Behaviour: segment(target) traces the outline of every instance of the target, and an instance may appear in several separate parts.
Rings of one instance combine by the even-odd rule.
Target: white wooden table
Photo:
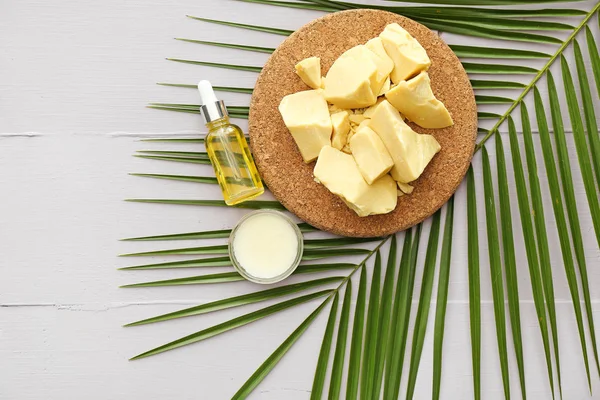
[[[256,289],[251,283],[144,289],[118,289],[120,284],[193,275],[198,271],[116,271],[133,260],[119,259],[116,254],[170,247],[166,244],[118,242],[125,237],[230,228],[246,211],[127,203],[124,198],[220,198],[216,186],[133,178],[129,172],[209,174],[209,166],[175,165],[130,157],[136,150],[165,147],[138,142],[140,138],[195,134],[205,131],[200,116],[151,110],[144,107],[150,101],[197,103],[195,90],[156,86],[159,81],[190,83],[206,78],[219,85],[252,87],[256,74],[168,62],[166,56],[261,66],[267,55],[174,41],[173,36],[275,47],[284,37],[208,24],[186,18],[186,14],[295,29],[322,13],[255,5],[227,0],[144,1],[140,0],[73,1],[0,0],[0,399],[227,399],[316,306],[315,301],[213,339],[145,360],[128,362],[130,356],[240,314],[238,309],[138,328],[121,328],[124,323]],[[442,399],[472,399],[466,256],[466,187],[461,187],[456,198],[455,235],[444,348]],[[327,314],[323,313],[251,397],[257,399],[308,399]],[[527,385],[531,400],[550,398],[520,227],[515,221]],[[575,321],[562,265],[552,265],[554,271],[565,399],[584,399],[588,394]],[[503,398],[496,344],[485,239],[482,244],[482,382],[485,400]],[[584,236],[596,322],[600,324],[600,258],[586,204],[579,209]],[[417,384],[416,399],[431,397],[433,306]],[[512,394],[519,397],[514,353],[509,342]],[[240,94],[221,95],[231,105],[247,105],[249,96]],[[554,260],[559,260],[558,239],[551,228],[550,243]],[[577,196],[585,197],[579,171],[575,171]],[[554,227],[550,203],[545,204],[549,227]],[[590,2],[570,4],[570,7],[590,8]],[[595,398],[600,398],[600,386],[595,378]],[[539,174],[546,191],[545,173]],[[517,216],[516,198],[511,207]],[[174,242],[173,248],[190,245]],[[415,308],[420,283],[415,289]],[[264,305],[245,307],[244,312]],[[198,148],[187,144],[181,150]]]

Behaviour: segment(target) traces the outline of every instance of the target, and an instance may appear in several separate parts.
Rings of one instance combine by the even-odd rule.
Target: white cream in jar
[[[258,283],[273,283],[283,280],[293,272],[301,260],[303,249],[303,237],[297,225],[281,212],[270,210],[259,210],[246,215],[232,231],[229,241],[229,253],[234,266],[240,274],[249,280]]]

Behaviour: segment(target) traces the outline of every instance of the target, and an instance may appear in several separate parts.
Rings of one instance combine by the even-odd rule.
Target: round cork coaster
[[[466,173],[474,151],[477,129],[477,113],[474,95],[469,79],[458,58],[438,35],[419,23],[393,13],[375,10],[360,9],[334,13],[312,21],[288,37],[270,57],[258,78],[252,97],[249,118],[250,145],[261,176],[272,193],[287,209],[314,227],[344,236],[367,237],[388,235],[408,228],[426,219],[441,207],[455,192]],[[442,129],[426,129],[410,124],[416,132],[432,134],[441,145],[441,150],[433,159],[419,179],[413,183],[415,188],[412,194],[399,197],[396,209],[389,214],[359,217],[336,196],[314,181],[313,172],[315,162],[308,164],[304,163],[299,151],[278,110],[281,99],[288,94],[309,89],[295,73],[294,65],[306,57],[320,56],[323,76],[344,51],[379,35],[386,26],[394,21],[414,36],[426,50],[432,62],[429,72],[433,92],[447,107],[454,119],[454,126]]]

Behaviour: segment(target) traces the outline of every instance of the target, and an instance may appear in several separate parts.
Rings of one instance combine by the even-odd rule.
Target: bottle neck
[[[230,124],[229,117],[227,116],[223,116],[223,117],[212,121],[207,123],[206,125],[210,132],[211,131],[217,129],[221,127],[226,126]]]

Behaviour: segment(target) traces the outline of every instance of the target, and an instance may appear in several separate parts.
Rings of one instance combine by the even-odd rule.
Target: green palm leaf
[[[538,20],[521,20],[509,19],[505,17],[501,18],[495,17],[469,16],[436,16],[435,21],[453,22],[455,21],[463,24],[467,24],[485,28],[491,28],[500,30],[523,31],[550,31],[571,30],[575,28],[568,24],[553,22]]]
[[[118,268],[121,270],[137,270],[160,269],[185,268],[213,267],[232,266],[229,256],[223,257],[215,257],[180,261],[148,264]]]
[[[406,399],[409,400],[413,398],[421,355],[425,337],[427,323],[434,277],[439,237],[440,223],[440,211],[437,211],[433,216],[424,266],[422,279],[421,290],[415,323],[415,330],[413,334],[412,347]]]
[[[502,117],[499,114],[487,112],[478,112],[478,118],[479,120],[494,119],[494,120]]]
[[[142,173],[130,173],[130,175],[134,176],[161,179],[181,181],[200,183],[209,184],[218,184],[217,178],[215,177],[192,176],[180,175],[152,174]]]
[[[150,103],[150,106],[154,106],[165,107],[180,109],[188,109],[198,111],[201,106],[200,104],[178,103]],[[227,106],[227,110],[231,113],[235,113],[240,114],[249,113],[249,106]],[[147,151],[140,151],[143,152],[149,152]],[[181,153],[180,151],[175,153]]]
[[[144,142],[160,142],[181,143],[204,143],[204,139],[203,137],[200,137],[196,138],[163,138],[143,139],[140,141]]]
[[[228,245],[218,245],[216,246],[208,246],[183,248],[145,252],[124,254],[119,256],[125,257],[138,256],[154,256],[177,255],[192,255],[215,254],[228,254]],[[351,244],[358,244],[371,242],[381,240],[378,238],[332,238],[330,239],[308,239],[304,240],[304,248],[308,250],[323,248],[327,248],[343,246]],[[315,252],[308,251],[307,255],[315,254]]]
[[[304,248],[307,249],[325,248],[343,246],[347,245],[354,244],[368,243],[376,241],[380,241],[383,239],[378,237],[372,238],[361,238],[339,237],[334,238],[324,239],[304,239]]]
[[[242,50],[249,51],[265,53],[270,54],[276,49],[272,48],[244,45],[238,44],[228,43],[207,41],[191,39],[181,38],[175,38],[176,40],[205,45]]]
[[[500,40],[505,40],[538,43],[561,44],[562,40],[551,36],[528,33],[509,31],[501,29],[496,29],[490,28],[491,24],[482,25],[478,22],[473,22],[482,19],[478,18],[467,21],[456,22],[451,19],[446,20],[438,18],[433,18],[415,17],[416,20],[431,29],[450,33],[475,37]]]
[[[347,256],[366,255],[370,254],[370,250],[366,249],[350,248],[344,248],[342,249],[309,249],[304,251],[303,260],[314,260],[332,257],[343,256]]]
[[[188,15],[187,17],[195,20],[234,27],[252,30],[269,33],[288,36],[294,32],[289,30],[274,28],[265,27],[253,25],[244,24],[231,22],[218,20],[204,18]]]
[[[589,207],[599,247],[600,247],[600,204],[597,191],[593,179],[593,175],[588,147],[586,142],[583,124],[579,110],[580,110],[571,74],[566,58],[561,55],[561,63],[564,85],[575,145]],[[597,132],[590,132],[591,135],[597,135]],[[590,103],[587,107],[593,107]]]
[[[180,310],[133,322],[125,325],[126,327],[143,325],[175,319],[205,314],[222,310],[261,302],[303,291],[316,287],[333,283],[338,282],[342,279],[338,277],[328,277],[324,278],[278,287],[219,300]]]
[[[511,9],[464,7],[414,7],[389,7],[390,10],[403,14],[412,15],[421,15],[436,16],[440,15],[447,16],[460,16],[515,17],[569,17],[587,15],[587,11],[574,9],[528,9]],[[489,4],[487,1],[485,5]]]
[[[581,345],[588,383],[591,389],[591,383],[588,358],[583,323],[579,292],[568,233],[561,194],[560,195],[558,178],[555,166],[556,165],[551,145],[545,111],[539,91],[535,87],[534,92],[536,115],[546,170],[548,176],[549,186],[552,198],[552,203],[555,216],[565,271],[569,287],[577,322]]]
[[[467,173],[467,203],[468,259],[469,295],[470,326],[473,376],[474,394],[475,400],[481,400],[481,312],[480,289],[480,270],[478,227],[477,216],[476,193],[473,168],[471,164]]]
[[[195,247],[175,249],[145,252],[122,254],[121,253],[120,257],[147,256],[175,255],[195,255],[218,254],[228,254],[228,245],[217,245],[215,246],[211,246]]]
[[[136,152],[141,153],[149,154],[153,155],[168,156],[182,157],[191,158],[208,159],[209,157],[207,152],[200,152],[178,151],[167,151],[145,150],[139,150]]]
[[[142,203],[163,204],[183,205],[200,206],[227,207],[232,207],[248,209],[267,209],[286,210],[278,201],[248,201],[232,206],[228,206],[223,200],[184,200],[162,199],[126,199],[125,201]]]
[[[290,8],[306,9],[310,10],[325,11],[335,11],[337,9],[325,6],[319,6],[314,4],[306,3],[294,2],[271,0],[237,0],[243,2],[260,4],[264,4],[276,6],[280,6]]]
[[[332,270],[340,270],[351,269],[355,270],[358,266],[356,264],[348,263],[327,263],[325,264],[307,264],[299,265],[294,273],[297,274],[320,272]]]
[[[321,346],[311,392],[310,400],[318,400],[322,398],[322,395],[325,379],[327,372],[328,363],[335,325],[337,317],[337,311],[339,300],[338,293],[336,292],[329,315]]]
[[[348,399],[357,399],[360,375],[361,357],[365,315],[366,291],[366,267],[363,265],[361,269],[357,299],[354,312],[354,317],[350,349],[350,353],[347,382],[346,395]]]
[[[526,87],[526,85],[518,82],[502,81],[477,80],[476,80],[471,80],[471,84],[474,89],[521,89]]]
[[[208,274],[199,276],[165,280],[156,281],[131,284],[120,286],[122,288],[150,287],[167,286],[192,285],[201,284],[227,283],[245,280],[242,276],[236,272],[227,272],[225,273]]]
[[[600,55],[593,35],[589,27],[586,25],[586,39],[591,63],[592,71],[596,81],[597,93],[600,99]]]
[[[504,48],[482,47],[459,45],[452,45],[451,43],[450,47],[459,58],[468,58],[501,59],[530,59],[547,58],[551,57],[550,55],[542,52]]]
[[[555,84],[549,71],[548,76],[548,83],[555,140],[559,156],[559,163],[563,185],[563,193],[571,229],[571,237],[580,275],[582,290],[584,297],[590,332],[595,332],[591,303],[587,270],[580,224],[576,206],[577,202],[572,184],[572,179],[566,145],[566,141]],[[598,242],[600,246],[600,209],[589,163],[589,157],[578,106],[571,77],[566,78],[564,74],[571,74],[563,56],[561,60],[563,71],[563,76],[574,134],[575,141],[586,192],[591,191],[588,195],[588,200]],[[598,360],[598,355],[595,335],[591,334],[592,346],[598,372],[600,375],[600,364]],[[584,163],[587,168],[584,172]]]
[[[207,267],[232,266],[229,256],[224,257],[207,258],[179,261],[160,263],[146,264],[120,268],[120,270],[137,270],[160,269],[193,268]],[[345,256],[366,255],[370,253],[370,250],[365,249],[346,248],[342,249],[329,249],[325,250],[319,249],[308,249],[303,252],[302,260],[307,261],[340,256]],[[212,246],[220,249],[223,247],[227,250],[227,246]],[[212,250],[214,255],[214,252],[223,250]],[[182,255],[187,253],[178,253]],[[227,251],[222,252],[227,253]]]
[[[552,359],[549,342],[549,335],[547,326],[546,309],[538,255],[536,245],[533,225],[530,212],[531,208],[527,191],[524,172],[520,152],[515,125],[513,120],[509,117],[509,134],[511,153],[513,164],[517,196],[523,234],[529,269],[532,292],[545,354],[549,384],[554,399],[554,391],[552,365]],[[557,336],[554,342],[558,348]],[[554,326],[557,322],[553,320]],[[553,298],[551,303],[554,304]]]
[[[536,158],[529,116],[525,103],[521,103],[521,119],[523,130],[523,136],[532,201],[532,211],[527,211],[531,215],[536,229],[536,235],[540,259],[540,270],[551,329],[552,333],[554,353],[556,364],[558,383],[560,393],[562,397],[562,390],[560,366],[560,358],[558,346],[558,333],[555,306],[555,299],[548,240],[545,222],[545,214],[543,205]]]
[[[347,335],[349,320],[349,314],[352,297],[352,284],[350,280],[348,280],[346,286],[338,330],[336,341],[336,345],[333,363],[330,383],[329,388],[328,400],[335,400],[339,399],[342,380],[344,363],[346,348]]]
[[[146,282],[121,286],[123,288],[144,287],[167,286],[192,285],[201,284],[223,283],[239,281],[243,280],[244,278],[236,272],[227,272],[223,273],[209,274],[204,275],[165,280]],[[319,272],[330,270],[348,269],[348,265],[343,263],[334,263],[330,264],[316,264],[300,265],[293,274],[301,274]],[[352,267],[356,267],[353,263]]]
[[[416,15],[425,16],[484,16],[495,17],[499,16],[506,17],[569,17],[585,15],[586,11],[574,9],[507,9],[464,7],[433,7],[429,6],[413,7],[415,6],[405,7],[365,4],[353,2],[352,3],[339,1],[315,0],[303,0],[307,3],[292,2],[272,0],[237,0],[245,2],[265,4],[284,7],[309,9],[323,11],[335,11],[343,9],[360,8],[368,8],[385,10],[407,16],[412,18]],[[488,5],[489,3],[482,0],[481,5]],[[433,0],[429,3],[441,3]]]
[[[440,269],[438,283],[438,289],[436,307],[434,334],[433,382],[433,391],[432,400],[438,400],[440,396],[440,386],[442,367],[442,352],[448,291],[450,270],[454,211],[454,196],[447,202],[446,213],[446,217],[443,238],[442,251],[440,257]]]
[[[414,287],[414,281],[416,265],[416,252],[418,249],[421,225],[418,226],[415,240],[412,239],[412,229],[406,231],[404,241],[397,282],[395,292],[394,303],[390,328],[394,334],[388,337],[387,351],[385,365],[385,372],[384,399],[398,399],[400,382],[402,373],[407,334],[412,298],[412,290]]]
[[[197,232],[176,234],[162,235],[139,237],[130,238],[122,239],[124,241],[150,241],[173,240],[190,240],[203,239],[224,238],[228,238],[231,233],[231,229],[227,229],[225,230],[220,230]]]
[[[252,94],[253,90],[252,88],[229,87],[223,86],[213,86],[214,91],[239,93]],[[187,84],[171,83],[159,82],[158,85],[164,86],[177,87],[197,89],[197,84]],[[147,141],[159,141],[154,139],[146,140]],[[172,140],[178,140],[176,139],[169,139]]]
[[[438,4],[461,5],[483,5],[487,6],[496,5],[520,5],[531,4],[552,3],[561,1],[563,0],[417,0],[416,3],[433,3]],[[399,2],[404,0],[387,0],[393,2],[397,1]],[[566,0],[569,1],[582,1],[580,0]]]
[[[494,311],[495,319],[498,348],[505,398],[510,400],[510,390],[508,370],[508,361],[505,319],[504,294],[500,254],[498,231],[494,195],[492,184],[491,168],[487,151],[484,145],[482,152],[484,180],[484,189],[487,229],[490,270],[492,285]]]
[[[279,361],[302,335],[314,320],[320,313],[327,303],[330,297],[324,302],[304,320],[302,324],[287,338],[255,372],[242,386],[234,395],[231,399],[243,399],[247,397],[275,366]]]
[[[512,216],[510,204],[510,196],[503,143],[500,134],[496,132],[496,154],[499,198],[502,242],[509,311],[512,333],[513,343],[515,351],[519,375],[522,398],[526,399],[526,389],[524,368],[520,310],[516,260],[513,233]]]
[[[379,250],[376,255],[372,276],[367,313],[366,331],[363,350],[360,384],[360,398],[364,400],[369,400],[373,389],[375,373],[375,359],[372,355],[376,353],[378,345],[377,341],[380,315],[379,303],[380,297],[381,263],[381,258]]]
[[[183,175],[176,175],[154,174],[130,173],[129,175],[141,177],[153,178],[158,179],[171,180],[189,182],[205,184],[218,184],[218,181],[216,177],[191,176]],[[246,182],[250,183],[250,179],[243,178],[239,180],[228,177],[226,177],[226,181],[231,182]]]
[[[498,74],[502,75],[511,74],[535,74],[539,71],[530,67],[511,65],[492,64],[474,63],[468,63],[462,62],[463,66],[468,74]]]
[[[225,230],[221,230],[197,232],[151,236],[122,239],[124,241],[142,241],[185,240],[210,239],[217,238],[228,238],[232,230],[230,228]],[[296,224],[300,230],[304,233],[316,231],[317,229],[305,223]]]
[[[596,175],[596,181],[600,188],[600,133],[597,125],[590,85],[589,84],[583,58],[580,47],[576,39],[574,42],[574,48],[576,64],[582,100],[586,122],[589,144],[590,144],[591,156],[592,161]],[[590,58],[593,59],[592,52],[590,50]]]
[[[140,158],[153,160],[168,161],[187,163],[201,164],[206,165],[210,165],[210,159],[199,158],[195,157],[195,158],[184,157],[162,156],[157,156],[149,155],[137,154],[133,156]],[[176,110],[174,109],[168,109],[171,110]]]
[[[511,104],[515,101],[513,99],[504,97],[497,96],[477,95],[475,96],[477,104]]]
[[[257,73],[261,71],[263,67],[251,66],[239,65],[219,63],[209,62],[196,60],[192,60],[173,58],[167,58],[167,60],[172,61],[189,64],[220,68],[235,70],[253,72]]]
[[[184,346],[195,343],[240,327],[264,318],[278,312],[309,301],[332,293],[332,290],[326,290],[302,296],[273,305],[241,316],[186,336],[133,357],[131,360],[140,359],[178,348]]]
[[[385,356],[387,351],[388,339],[390,332],[390,323],[391,317],[390,313],[393,305],[393,295],[394,283],[396,272],[396,259],[397,247],[396,236],[393,235],[391,241],[387,262],[382,293],[380,301],[379,322],[377,340],[378,345],[375,354],[375,364],[373,386],[371,391],[370,398],[379,399],[381,390],[382,378],[384,370]]]

